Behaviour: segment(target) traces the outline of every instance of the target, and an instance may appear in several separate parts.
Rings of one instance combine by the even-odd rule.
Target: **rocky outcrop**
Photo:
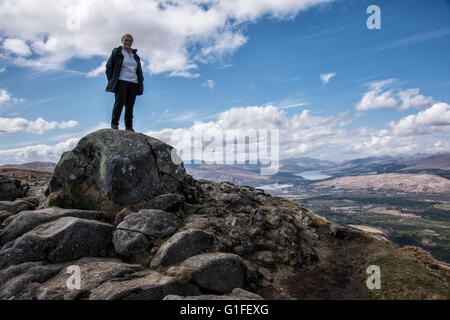
[[[63,154],[55,169],[47,191],[49,195],[49,204],[61,207],[97,210],[108,212],[113,216],[126,207],[136,210],[158,206],[158,202],[152,199],[159,195],[170,193],[179,193],[189,202],[196,202],[198,195],[198,189],[194,180],[187,174],[181,161],[173,148],[160,140],[141,134],[133,132],[108,129],[101,129],[82,138],[74,149]]]
[[[175,233],[181,222],[179,218],[172,213],[160,210],[152,209],[143,209],[137,212],[126,216],[122,222],[118,225],[114,235],[113,241],[116,252],[121,255],[128,258],[148,255],[156,239],[170,236]]]
[[[191,257],[182,262],[179,266],[172,267],[167,270],[167,274],[173,276],[190,280],[203,290],[211,291],[219,293],[226,293],[230,292],[235,288],[241,288],[244,283],[244,279],[246,268],[242,259],[237,255],[229,253],[206,253]]]
[[[11,199],[9,200],[0,200],[0,224],[4,223],[9,218],[24,210],[33,210],[44,204],[46,200],[44,192],[48,182],[45,178],[34,178],[32,179],[28,179],[28,181],[16,179],[8,179],[9,188],[3,188],[3,195],[2,199]],[[3,179],[4,182],[7,179]],[[15,187],[11,187],[12,184]]]
[[[17,206],[13,212],[1,208],[8,201],[0,201],[0,217],[4,220],[0,232],[0,299],[145,299],[188,300],[207,299],[215,300],[254,299],[349,299],[391,298],[449,299],[449,283],[443,270],[448,270],[446,265],[424,264],[409,252],[402,251],[384,238],[333,224],[297,204],[248,186],[237,186],[227,182],[218,183],[205,180],[195,180],[185,173],[183,166],[169,160],[172,148],[160,141],[138,133],[116,130],[99,130],[82,139],[75,149],[63,155],[48,188],[47,206],[23,210]],[[378,265],[382,271],[383,290],[377,292],[369,291],[366,285],[367,275],[366,270],[369,265]],[[79,270],[80,288],[74,288],[67,285],[71,266]],[[30,179],[30,190],[24,195],[41,203],[40,184],[33,186]]]
[[[48,222],[57,220],[63,217],[74,217],[83,219],[102,220],[103,216],[101,212],[95,211],[72,209],[64,209],[52,207],[44,209],[32,211],[23,211],[16,215],[16,217],[6,227],[0,235],[0,246],[19,237],[38,226]]]
[[[151,262],[150,267],[155,268],[162,266],[168,266],[184,260],[192,256],[208,250],[214,250],[217,240],[214,235],[198,229],[189,229],[178,233],[169,238],[159,249],[156,253]]]
[[[0,249],[0,269],[12,265],[32,261],[47,261],[55,263],[70,261],[76,259],[87,256],[105,256],[109,253],[113,227],[108,224],[96,221],[70,217],[64,217],[54,221],[42,224],[14,240],[7,243]]]
[[[26,182],[16,179],[11,179],[4,175],[0,175],[0,201],[8,200],[9,201],[13,201],[17,198],[23,197],[26,193],[28,189],[28,185]]]
[[[150,270],[146,270],[134,274],[130,277],[126,277],[106,282],[94,289],[88,299],[99,300],[114,300],[118,299],[127,300],[160,300],[172,292],[176,292],[185,293],[183,295],[199,295],[200,293],[197,287],[191,284],[177,281],[175,278]]]
[[[94,288],[105,282],[114,278],[120,278],[139,271],[143,269],[143,266],[134,264],[127,264],[117,259],[107,258],[93,258],[90,257],[77,260],[70,263],[50,264],[42,262],[29,262],[13,266],[0,271],[0,281],[3,285],[0,288],[0,299],[31,299],[35,298],[49,300],[71,300],[84,298]],[[68,267],[72,265],[79,266],[81,278],[80,285],[80,289],[67,287],[67,280],[70,275]]]

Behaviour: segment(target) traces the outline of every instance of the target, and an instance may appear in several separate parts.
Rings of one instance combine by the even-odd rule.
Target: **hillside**
[[[350,176],[342,177],[314,183],[312,185],[317,188],[332,188],[337,189],[360,190],[392,191],[414,193],[425,193],[450,194],[450,180],[431,174],[414,174],[386,173],[384,174],[379,174]]]
[[[19,164],[7,164],[0,166],[0,169],[17,169],[28,170],[46,172],[53,172],[54,168],[56,165],[56,163],[50,162],[27,162],[29,163]]]
[[[422,158],[407,160],[401,162],[405,165],[408,166],[401,171],[411,170],[422,170],[433,169],[446,170],[450,170],[450,153],[446,153],[442,154],[434,155]]]

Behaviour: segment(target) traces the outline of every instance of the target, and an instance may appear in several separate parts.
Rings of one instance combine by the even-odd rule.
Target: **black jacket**
[[[115,92],[118,80],[121,70],[124,58],[122,51],[122,46],[120,46],[112,50],[112,53],[106,64],[106,71],[105,71],[108,82],[106,89],[106,91]],[[144,79],[141,64],[140,59],[136,52],[138,49],[132,49],[135,59],[137,63],[137,67],[136,71],[138,79],[138,90],[137,95],[143,95],[143,83]]]

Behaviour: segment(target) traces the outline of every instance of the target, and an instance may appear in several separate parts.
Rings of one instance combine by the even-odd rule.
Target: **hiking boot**
[[[135,132],[133,128],[132,127],[128,127],[127,126],[126,131],[130,131]]]
[[[119,129],[119,126],[115,124],[111,124],[111,128],[114,129]]]

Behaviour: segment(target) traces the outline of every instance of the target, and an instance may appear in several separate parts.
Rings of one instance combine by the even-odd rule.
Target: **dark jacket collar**
[[[122,53],[122,48],[124,47],[120,46],[114,49],[116,55],[117,54],[122,54],[121,51]],[[137,49],[131,49],[134,55],[135,53],[136,55]]]

